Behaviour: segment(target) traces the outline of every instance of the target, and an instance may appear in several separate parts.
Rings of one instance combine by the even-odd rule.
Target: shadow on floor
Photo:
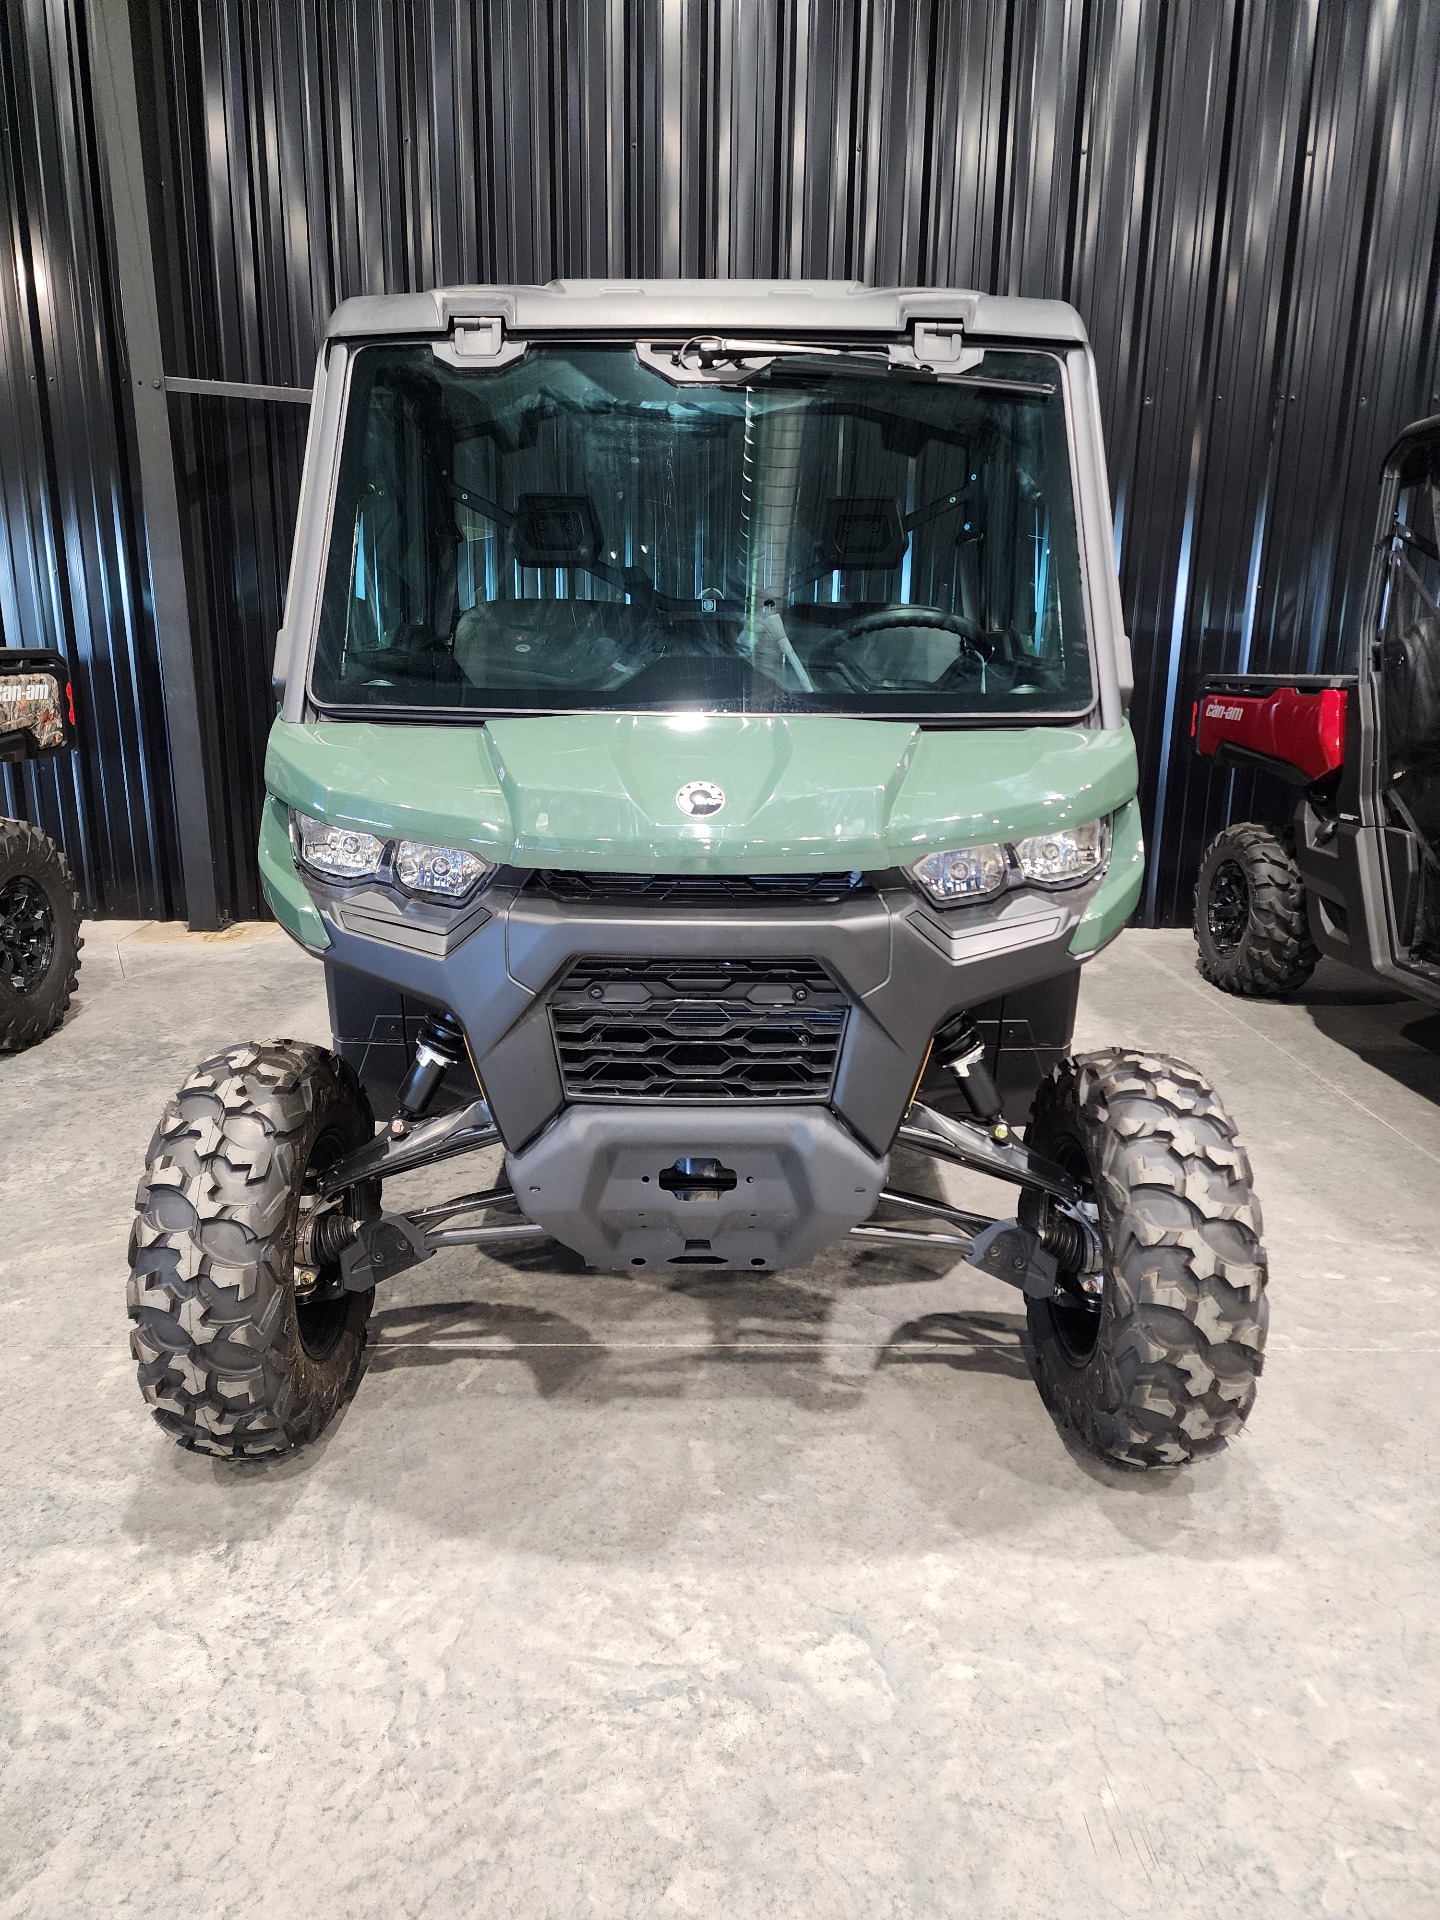
[[[515,1303],[498,1304],[481,1300],[458,1300],[381,1309],[371,1315],[366,1360],[367,1374],[513,1356],[525,1363],[541,1396],[549,1398],[575,1383],[605,1352],[604,1345],[579,1324],[560,1314]]]
[[[1294,1004],[1304,1007],[1317,1031],[1411,1091],[1440,1106],[1440,1011],[1392,986],[1327,959],[1306,986],[1291,997]]]
[[[357,1501],[403,1510],[407,1525],[449,1540],[472,1538],[548,1559],[640,1563],[671,1552],[755,1567],[929,1551],[949,1542],[1050,1526],[1050,1516],[1088,1499],[1109,1551],[1205,1559],[1273,1555],[1284,1521],[1255,1467],[1237,1454],[1184,1471],[1138,1474],[1092,1458],[1053,1428],[1030,1381],[1023,1313],[957,1305],[957,1278],[913,1275],[895,1284],[794,1283],[769,1295],[744,1274],[727,1294],[718,1276],[695,1276],[637,1298],[633,1323],[611,1295],[595,1330],[553,1310],[508,1301],[451,1299],[384,1308],[373,1317],[369,1365],[357,1397],[373,1409],[361,1448],[347,1441],[350,1405],[316,1443],[282,1460],[234,1464],[162,1447],[133,1490],[124,1523],[129,1539],[165,1556],[283,1536],[312,1477]],[[708,1310],[708,1324],[665,1324],[663,1294],[681,1290]],[[891,1392],[877,1391],[876,1367],[891,1375]]]
[[[847,1287],[834,1292],[789,1287],[766,1294],[747,1276],[679,1280],[668,1290],[703,1304],[709,1325],[701,1338],[637,1328],[634,1339],[614,1320],[600,1336],[561,1314],[506,1301],[451,1300],[384,1309],[372,1315],[365,1371],[373,1374],[510,1358],[527,1368],[542,1398],[579,1388],[590,1404],[694,1391],[708,1369],[776,1368],[791,1380],[791,1397],[811,1403],[804,1376],[824,1375],[825,1383],[856,1390],[882,1365],[933,1365],[1016,1380],[1028,1379],[1023,1315],[967,1310],[962,1299],[971,1284],[942,1275],[899,1284]]]

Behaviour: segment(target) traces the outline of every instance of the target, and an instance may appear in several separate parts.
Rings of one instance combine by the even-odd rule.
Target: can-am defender
[[[1440,1004],[1440,417],[1406,427],[1384,461],[1374,557],[1361,614],[1356,673],[1331,676],[1215,676],[1204,681],[1191,719],[1199,753],[1223,767],[1270,772],[1292,789],[1287,821],[1238,823],[1222,830],[1207,848],[1198,874],[1194,921],[1200,972],[1215,985],[1250,998],[1279,995],[1303,987],[1323,954],[1396,983],[1418,998]]]
[[[0,1054],[20,1051],[44,1039],[61,1024],[77,984],[81,938],[80,904],[72,873],[61,849],[42,830],[23,821],[0,817]],[[0,647],[0,764],[55,757],[72,749],[75,733],[73,692],[64,658],[50,649]]]
[[[1259,1211],[1234,1127],[1203,1076],[1167,1058],[1115,1050],[1068,1058],[1079,965],[1114,936],[1134,909],[1143,869],[1135,752],[1125,716],[1131,674],[1114,570],[1093,364],[1077,314],[1061,304],[811,283],[577,283],[351,300],[333,318],[317,380],[267,765],[260,863],[275,916],[327,966],[335,1051],[287,1041],[238,1046],[202,1064],[165,1110],[139,1191],[129,1300],[144,1397],[181,1442],[227,1456],[274,1454],[320,1432],[356,1378],[375,1287],[446,1247],[552,1237],[597,1269],[652,1274],[796,1268],[846,1237],[951,1253],[1024,1294],[1040,1390],[1063,1425],[1105,1456],[1160,1467],[1219,1449],[1249,1414],[1267,1325]],[[891,1184],[896,1146],[995,1176],[1017,1189],[1016,1216],[995,1221]],[[407,1212],[382,1207],[386,1178],[498,1142],[505,1183]]]

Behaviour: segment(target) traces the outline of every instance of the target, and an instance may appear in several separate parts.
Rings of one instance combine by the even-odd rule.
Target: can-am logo
[[[723,808],[725,801],[723,789],[713,782],[697,780],[685,784],[676,792],[675,801],[680,810],[689,816],[701,818],[716,814]]]

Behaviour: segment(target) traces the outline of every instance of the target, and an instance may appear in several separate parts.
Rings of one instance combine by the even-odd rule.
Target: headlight
[[[1110,852],[1109,819],[1100,819],[1081,826],[1033,836],[1012,845],[992,844],[930,854],[908,868],[912,877],[927,895],[941,906],[990,898],[1019,879],[1050,888],[1064,888],[1090,879],[1103,868]]]
[[[493,864],[468,851],[401,840],[396,847],[394,863],[395,875],[400,884],[409,891],[453,901],[464,898],[495,870]]]
[[[348,880],[370,877],[376,874],[382,862],[385,843],[374,835],[332,826],[297,811],[292,816],[295,828],[298,855],[305,865],[326,878]]]
[[[296,857],[304,866],[326,879],[346,881],[376,877],[389,868],[388,876],[408,892],[454,902],[464,899],[496,870],[494,864],[467,850],[403,840],[393,844],[371,834],[330,825],[297,811],[292,811],[292,830]]]
[[[1078,827],[1061,829],[1028,838],[1016,844],[1014,851],[1022,873],[1032,882],[1051,887],[1072,885],[1091,877],[1105,864],[1109,851],[1109,821],[1102,818]]]
[[[933,853],[915,864],[909,869],[924,891],[940,904],[986,897],[999,891],[1005,884],[1008,867],[1005,847],[999,845],[984,845],[959,850]]]

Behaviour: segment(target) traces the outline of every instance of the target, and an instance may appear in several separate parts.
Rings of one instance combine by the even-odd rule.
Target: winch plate
[[[769,1104],[747,1110],[675,1105],[653,1110],[596,1104],[567,1108],[527,1150],[507,1157],[507,1172],[523,1213],[600,1270],[699,1265],[733,1269],[801,1267],[874,1211],[889,1165],[867,1153],[824,1107]]]

